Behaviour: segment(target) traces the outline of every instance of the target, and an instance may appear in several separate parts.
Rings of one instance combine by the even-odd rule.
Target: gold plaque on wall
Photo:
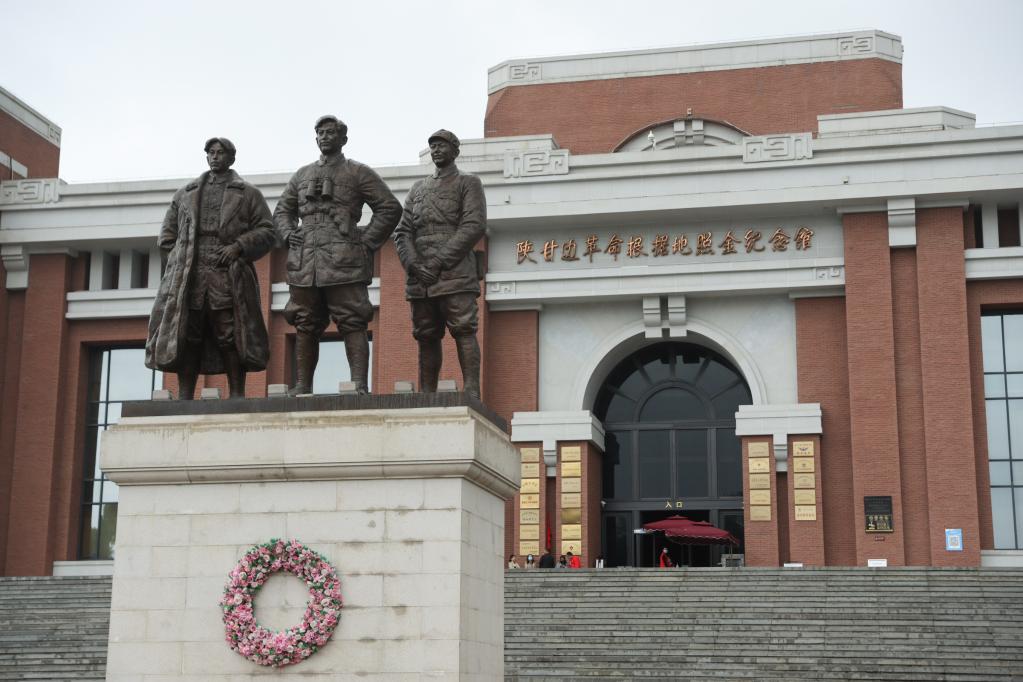
[[[535,447],[531,448],[522,448],[520,451],[522,462],[538,462],[540,449]]]
[[[770,489],[771,485],[770,482],[770,474],[758,473],[749,474],[750,489]]]
[[[574,477],[572,478],[563,478],[561,481],[561,492],[581,492],[581,478]]]
[[[577,540],[581,539],[581,524],[564,524],[561,529],[561,538],[564,540]]]
[[[563,493],[561,496],[561,504],[562,508],[581,508],[581,494],[577,493]]]
[[[811,473],[795,473],[793,476],[793,487],[796,489],[815,488],[815,476]]]
[[[538,509],[520,509],[519,514],[520,518],[519,520],[520,526],[531,525],[535,525],[539,524],[540,515]]]
[[[793,459],[793,472],[814,472],[815,468],[815,460],[811,457],[801,457]]]
[[[562,509],[561,514],[562,524],[576,524],[581,522],[581,508],[571,508],[569,509]]]
[[[750,521],[771,521],[771,506],[757,505],[758,506],[750,505]]]
[[[538,478],[525,478],[521,480],[520,491],[522,493],[540,493],[540,484]]]
[[[770,471],[769,458],[751,458],[748,463],[750,473],[769,473]]]
[[[539,525],[531,525],[529,526],[520,526],[520,539],[525,540],[539,540]]]
[[[564,540],[561,544],[561,554],[567,554],[569,551],[576,555],[580,555],[582,546],[581,540]]]
[[[539,542],[534,540],[530,541],[520,541],[519,546],[519,553],[523,558],[530,554],[533,554],[535,558],[540,554],[539,549]]]
[[[765,442],[754,442],[748,444],[747,448],[749,457],[767,457],[769,454],[769,445]]]
[[[520,509],[539,509],[539,494],[520,494]]]
[[[771,491],[769,490],[750,490],[750,505],[771,505]]]
[[[816,494],[814,489],[800,489],[798,490],[794,490],[794,505],[816,505]]]
[[[521,478],[539,478],[539,463],[521,463]]]
[[[795,505],[795,520],[800,521],[817,521],[816,507],[815,505]]]
[[[561,458],[563,462],[574,461],[581,461],[581,446],[566,446],[561,449]]]
[[[792,443],[793,457],[803,457],[807,456],[812,457],[814,454],[814,445],[813,441],[797,441]]]
[[[577,477],[581,476],[581,462],[563,462],[561,465],[561,475],[564,477]]]

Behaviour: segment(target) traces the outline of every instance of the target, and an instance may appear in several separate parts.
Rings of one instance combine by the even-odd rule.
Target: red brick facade
[[[27,171],[26,178],[47,178],[58,177],[59,171],[60,147],[43,137],[36,131],[28,127],[5,111],[0,111],[0,151],[26,167]],[[0,166],[0,181],[22,178],[10,169]]]
[[[732,70],[507,87],[489,95],[484,128],[485,137],[552,133],[559,146],[578,154],[610,152],[627,139],[653,125],[691,115],[697,117],[724,122],[753,135],[817,130],[817,115],[902,108],[902,66],[879,58]],[[584,125],[580,125],[580,115],[585,117]]]

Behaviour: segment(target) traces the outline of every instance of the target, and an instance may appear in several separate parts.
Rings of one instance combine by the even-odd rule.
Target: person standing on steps
[[[148,327],[145,365],[152,369],[177,373],[180,400],[192,400],[199,374],[227,374],[230,398],[244,398],[247,372],[262,371],[266,366],[269,354],[268,335],[262,314],[256,274],[252,263],[270,251],[276,243],[270,211],[261,192],[230,169],[236,158],[236,146],[224,136],[207,139],[204,148],[209,170],[177,191],[166,213],[157,242],[167,256],[167,264],[158,289]]]
[[[555,568],[556,560],[551,552],[551,548],[547,547],[544,552],[539,561],[539,568],[544,569],[550,569]]]
[[[314,371],[318,362],[319,342],[329,322],[333,321],[343,339],[353,381],[359,394],[368,393],[369,344],[367,330],[374,311],[367,291],[372,278],[374,254],[391,235],[401,216],[401,206],[377,173],[367,166],[345,157],[341,151],[347,140],[347,126],[334,115],[319,117],[314,126],[321,159],[299,169],[288,182],[274,213],[274,220],[279,237],[288,248],[287,270],[290,298],[284,312],[285,318],[297,329],[296,346],[297,380],[288,395],[311,394]],[[362,229],[358,225],[365,203],[373,212],[370,222]]]
[[[442,340],[446,329],[454,337],[463,379],[464,392],[480,400],[480,350],[477,342],[479,282],[483,277],[482,263],[472,249],[486,233],[486,201],[481,181],[474,175],[462,173],[455,164],[461,142],[451,131],[441,129],[429,136],[428,142],[435,169],[432,175],[415,183],[407,196],[401,222],[393,235],[399,258],[407,274],[406,297],[410,303],[414,337],[418,343],[420,392],[436,392],[442,361]]]
[[[670,568],[674,566],[674,564],[671,558],[669,553],[668,548],[663,548],[659,558],[659,568]]]

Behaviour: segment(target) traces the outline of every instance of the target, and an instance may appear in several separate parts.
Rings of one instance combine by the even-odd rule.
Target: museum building
[[[664,538],[635,531],[675,513],[728,529],[746,565],[921,566],[1023,565],[1023,248],[1020,241],[1023,192],[1023,124],[976,128],[974,115],[943,106],[903,109],[901,38],[873,30],[721,44],[507,61],[489,70],[484,139],[462,140],[459,168],[482,178],[489,204],[480,326],[483,401],[505,420],[522,460],[522,488],[506,511],[506,554],[574,551],[590,566],[601,555],[609,566],[650,565]],[[148,399],[155,388],[177,389],[176,378],[145,369],[142,350],[162,262],[155,238],[173,193],[191,178],[69,185],[56,178],[61,129],[6,91],[0,90],[0,358],[0,575],[36,575],[108,572],[116,534],[118,489],[98,469],[97,454],[104,430],[118,421],[122,401]],[[392,244],[378,254],[373,282],[371,391],[385,394],[418,375],[402,269]],[[256,263],[271,346],[269,368],[248,378],[248,396],[266,397],[269,384],[293,384],[295,330],[282,316],[287,297],[285,251],[281,248]],[[333,394],[348,376],[342,341],[325,336],[313,391]],[[414,164],[376,169],[399,199],[433,168],[425,150]],[[668,545],[676,560],[695,566],[720,565],[722,549]],[[291,174],[246,174],[274,206]],[[442,379],[460,379],[454,345],[447,338]],[[227,388],[219,375],[200,379],[200,387]]]

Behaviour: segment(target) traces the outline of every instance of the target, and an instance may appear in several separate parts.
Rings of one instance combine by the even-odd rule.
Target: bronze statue
[[[290,298],[284,312],[286,318],[297,330],[297,380],[288,395],[309,394],[312,390],[312,381],[318,358],[319,342],[330,320],[334,322],[343,338],[353,380],[359,393],[368,393],[369,348],[367,326],[373,314],[367,286],[372,280],[374,254],[390,236],[401,215],[401,206],[379,176],[368,166],[346,158],[340,151],[347,141],[347,126],[336,117],[328,115],[318,119],[314,125],[320,160],[301,168],[292,176],[274,212],[274,220],[279,236],[288,247],[287,270]],[[357,226],[365,203],[374,211],[371,221],[363,229]]]
[[[232,170],[237,148],[225,137],[210,138],[204,145],[210,170],[176,192],[162,225],[158,241],[160,248],[168,252],[165,271],[160,283],[149,324],[145,363],[149,368],[178,373],[180,400],[192,400],[198,375],[227,373],[231,398],[244,398],[246,372],[266,369],[269,347],[253,262],[269,252],[276,242],[270,211],[259,189],[244,181]]]
[[[407,273],[406,298],[410,301],[414,335],[419,347],[419,385],[422,392],[435,392],[442,362],[442,340],[446,328],[455,339],[465,392],[480,399],[480,350],[477,342],[479,281],[482,277],[482,262],[472,250],[486,231],[486,201],[481,181],[475,176],[460,172],[454,162],[459,153],[460,141],[452,132],[441,129],[428,138],[432,159],[436,167],[432,175],[415,183],[407,196],[401,221],[393,236],[400,260]]]

